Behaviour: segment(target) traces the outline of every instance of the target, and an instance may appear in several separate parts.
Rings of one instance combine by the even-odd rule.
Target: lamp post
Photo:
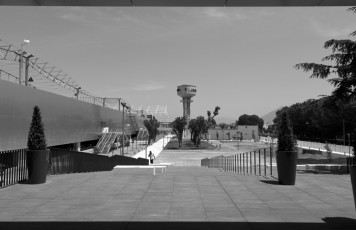
[[[145,159],[149,158],[148,157],[147,152],[148,144],[148,140],[146,141],[145,152]],[[146,137],[149,138],[149,136],[150,135],[146,134]]]
[[[122,124],[122,155],[124,155],[124,140],[125,134],[124,130],[125,124],[124,126],[124,121],[125,113],[124,115],[125,108],[127,109],[129,108],[126,103],[127,102],[121,102],[122,107],[123,109]]]
[[[77,87],[79,88],[76,88],[76,92],[75,94],[77,101],[79,98],[79,94],[81,87]]]
[[[349,152],[349,158],[350,156],[350,133],[347,133],[348,138]]]
[[[28,86],[29,79],[28,76],[29,60],[32,56],[33,58],[33,55],[31,54],[26,57],[25,58],[25,86]],[[30,77],[30,82],[33,81],[32,77],[31,79]]]
[[[23,60],[23,56],[24,52],[23,50],[23,46],[30,43],[30,41],[25,39],[21,44],[20,56],[19,65],[19,84],[21,85],[22,76],[22,72],[23,64],[22,66],[23,62],[22,64]]]
[[[132,146],[132,151],[133,149],[133,140],[131,140],[131,130],[130,124],[125,125],[127,126],[127,130],[130,131],[129,134],[130,134],[130,138],[129,142],[130,142]],[[128,151],[128,148],[127,149]]]

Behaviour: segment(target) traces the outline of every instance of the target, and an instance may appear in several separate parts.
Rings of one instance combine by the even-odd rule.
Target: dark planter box
[[[38,184],[45,183],[48,170],[49,154],[50,150],[45,149],[47,150],[28,150],[27,153],[27,157],[28,177],[28,183],[31,184]]]
[[[296,175],[297,158],[298,154],[296,151],[276,151],[277,166],[278,176],[279,183],[283,185],[295,185]]]

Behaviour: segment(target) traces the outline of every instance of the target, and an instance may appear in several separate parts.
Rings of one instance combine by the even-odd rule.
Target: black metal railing
[[[227,172],[231,172],[248,175],[271,176],[276,175],[276,169],[275,156],[273,148],[269,147],[270,148],[265,148],[243,153],[239,153],[234,155],[228,156],[223,156],[223,155],[211,158],[206,158],[201,160],[201,165],[211,168],[218,168],[222,169]]]
[[[18,150],[1,151],[0,154],[0,188],[15,184],[21,181],[22,181],[26,180],[28,175],[26,161],[26,149],[20,149]]]
[[[108,171],[112,170],[115,165],[148,165],[148,160],[139,158],[137,159],[134,158],[116,155],[113,156],[99,155],[81,152],[71,151],[63,149],[59,149],[51,148],[48,169],[48,174],[52,175],[63,174],[89,172]],[[26,154],[26,149],[18,149],[20,150],[0,151],[0,188],[15,184],[28,179],[27,161]]]
[[[108,160],[108,156],[99,155],[81,152],[72,151],[60,149],[51,148],[50,154],[49,169],[49,174],[53,175],[58,174],[80,173],[83,172],[108,171],[112,169],[109,161]]]

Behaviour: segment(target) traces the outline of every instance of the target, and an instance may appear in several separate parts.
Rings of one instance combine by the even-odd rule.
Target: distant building
[[[232,129],[231,129],[212,128],[208,130],[209,139],[216,140],[231,140],[239,138],[240,138],[242,134],[242,140],[249,140],[254,139],[255,141],[259,141],[259,137],[258,126],[256,125],[252,126],[240,125],[236,127],[238,128]]]
[[[249,140],[254,139],[256,141],[260,140],[259,139],[258,125],[238,125],[237,128],[238,131],[241,132],[243,141],[244,140]]]

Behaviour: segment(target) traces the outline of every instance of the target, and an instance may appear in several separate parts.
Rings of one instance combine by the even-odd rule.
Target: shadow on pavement
[[[321,219],[330,226],[332,226],[332,229],[343,229],[341,230],[348,229],[356,229],[356,219],[347,218],[343,217],[328,217]]]
[[[259,180],[262,182],[267,184],[276,185],[280,185],[278,180]]]
[[[323,219],[324,223],[291,223],[269,222],[177,222],[120,222],[110,221],[96,222],[98,221],[90,222],[75,221],[71,222],[0,222],[1,229],[4,230],[38,229],[65,230],[77,230],[81,229],[90,230],[98,229],[109,230],[140,230],[138,229],[147,230],[151,229],[158,230],[197,230],[231,230],[256,230],[261,229],[272,230],[294,230],[299,229],[304,230],[331,229],[354,230],[356,229],[356,220],[347,218],[337,217],[328,217]]]

